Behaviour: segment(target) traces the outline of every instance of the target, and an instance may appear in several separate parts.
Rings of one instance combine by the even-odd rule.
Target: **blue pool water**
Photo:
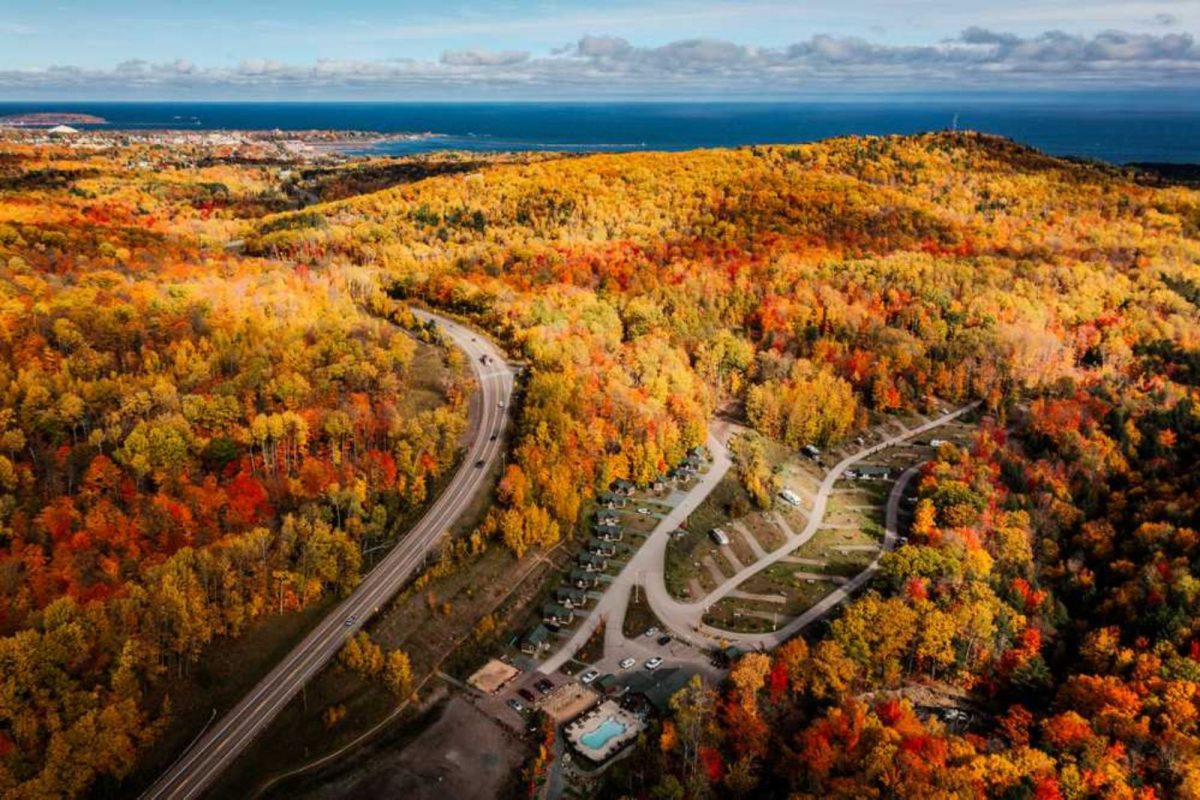
[[[217,102],[80,102],[72,103],[0,102],[0,116],[41,111],[90,113],[107,119],[114,129],[334,129],[437,134],[430,138],[390,142],[375,152],[399,155],[445,149],[486,151],[551,149],[581,151],[677,150],[769,143],[793,143],[851,134],[907,134],[956,126],[1006,136],[1053,154],[1087,157],[1118,163],[1134,161],[1200,162],[1200,104],[1194,96],[1124,96],[1114,94],[1084,97],[1064,96],[1011,97],[995,99],[935,97],[894,100],[849,99],[839,102],[547,102],[543,103]]]
[[[580,742],[592,750],[600,750],[612,739],[623,734],[627,729],[626,725],[609,716],[601,724],[581,737]]]

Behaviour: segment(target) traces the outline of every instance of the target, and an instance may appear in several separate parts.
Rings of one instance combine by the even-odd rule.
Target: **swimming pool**
[[[594,750],[600,750],[612,739],[621,735],[627,730],[627,726],[612,717],[608,717],[602,723],[592,730],[581,736],[580,740],[583,745]]]

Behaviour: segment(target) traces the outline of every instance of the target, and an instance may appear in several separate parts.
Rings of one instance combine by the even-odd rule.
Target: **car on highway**
[[[643,635],[648,638],[652,638],[659,633],[659,629],[655,626],[651,626],[645,630]]]
[[[345,621],[344,626],[349,627],[353,625],[357,619],[357,615],[355,614],[350,615]]]
[[[664,646],[670,643],[672,639],[670,635],[663,635],[657,639],[657,645]]]
[[[498,401],[497,407],[500,408],[504,408],[504,402],[502,401]]]
[[[476,469],[477,468],[482,468],[486,465],[484,460],[478,460],[475,464]]]
[[[660,666],[663,663],[664,659],[660,657],[656,656],[649,659],[645,662],[645,668],[649,670],[653,670]]]
[[[499,438],[497,433],[493,433],[489,438],[489,441],[495,441]]]
[[[537,691],[543,694],[549,693],[553,688],[553,684],[550,680],[543,678],[536,682],[534,686]]]
[[[636,664],[636,659],[632,657],[627,657],[619,662],[619,666],[623,669],[628,669],[632,667]]]
[[[582,684],[587,685],[594,681],[600,674],[598,670],[594,669],[589,669],[581,675],[579,679]]]
[[[512,698],[507,701],[507,705],[515,712],[520,713],[524,711],[525,709],[523,705],[520,701],[515,698]]]

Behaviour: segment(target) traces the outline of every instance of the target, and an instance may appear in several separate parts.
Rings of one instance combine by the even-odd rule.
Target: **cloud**
[[[441,54],[440,61],[444,65],[474,67],[505,66],[522,63],[530,58],[530,53],[526,51],[493,51],[482,49],[467,49],[469,50],[446,51]]]
[[[1177,26],[1180,22],[1179,16],[1169,13],[1158,13],[1153,17],[1153,21],[1155,24],[1167,27],[1172,27]]]
[[[1180,32],[1146,33],[1112,30],[1086,36],[1054,30],[1028,36],[971,26],[954,37],[925,44],[890,45],[858,37],[816,35],[784,47],[756,47],[714,38],[684,39],[656,46],[639,46],[617,36],[588,35],[536,57],[525,51],[457,50],[443,52],[437,61],[397,58],[382,60],[322,60],[308,65],[249,58],[229,67],[201,67],[184,60],[155,63],[131,58],[106,71],[63,66],[34,70],[0,71],[0,94],[79,94],[85,91],[113,95],[206,96],[340,96],[359,95],[453,97],[465,94],[512,96],[707,96],[746,94],[782,97],[823,92],[968,89],[1143,88],[1200,89],[1200,49],[1190,34]]]
[[[0,35],[31,35],[36,33],[36,29],[31,26],[24,24],[0,21]]]
[[[569,52],[573,49],[576,54],[582,57],[597,58],[605,58],[620,57],[630,53],[633,49],[629,42],[620,37],[612,36],[589,36],[582,37],[575,45],[571,45],[559,52]]]

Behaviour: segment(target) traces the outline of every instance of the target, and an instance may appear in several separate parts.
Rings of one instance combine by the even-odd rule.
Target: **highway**
[[[349,597],[339,604],[265,677],[245,697],[193,742],[192,746],[141,796],[146,800],[198,798],[287,705],[292,698],[338,653],[344,643],[412,577],[427,555],[436,549],[442,536],[488,484],[492,466],[501,455],[514,379],[502,353],[483,337],[447,319],[414,309],[414,313],[423,320],[435,319],[449,339],[465,353],[479,385],[472,399],[466,456],[450,483],[418,522],[362,581]]]

